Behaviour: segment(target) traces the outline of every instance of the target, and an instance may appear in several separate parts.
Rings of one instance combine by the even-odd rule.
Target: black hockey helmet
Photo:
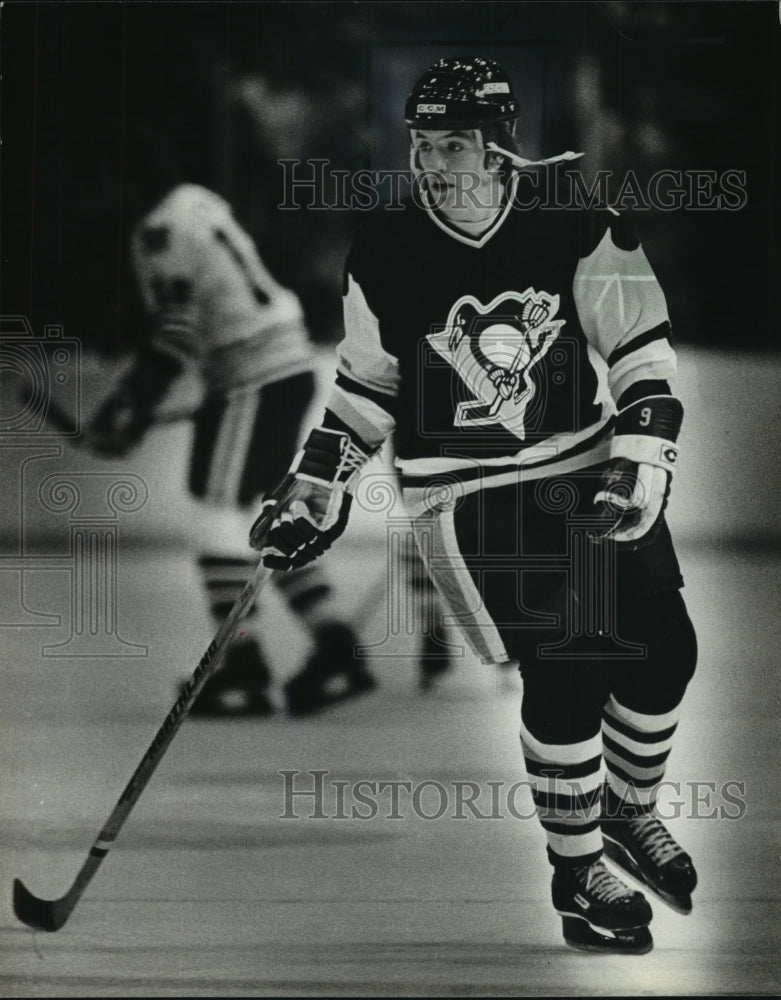
[[[464,58],[452,57],[441,59],[427,70],[415,84],[406,102],[405,119],[408,127],[433,130],[452,129],[483,129],[487,126],[514,122],[519,114],[519,107],[508,75],[497,62],[479,57]]]
[[[503,172],[506,178],[514,167],[520,169],[576,159],[584,155],[570,151],[540,160],[530,160],[522,157],[516,140],[516,125],[520,110],[509,76],[500,64],[493,60],[480,57],[452,57],[440,59],[419,78],[408,97],[405,108],[405,119],[408,128],[434,131],[465,130],[479,130],[485,148],[504,157]],[[414,145],[410,160],[413,171],[420,170]]]

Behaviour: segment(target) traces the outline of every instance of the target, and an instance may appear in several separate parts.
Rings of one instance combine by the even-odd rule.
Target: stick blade
[[[35,929],[51,932],[55,932],[61,928],[69,916],[69,911],[64,900],[43,900],[32,894],[24,885],[18,877],[13,884],[13,903],[14,913],[21,922]]]

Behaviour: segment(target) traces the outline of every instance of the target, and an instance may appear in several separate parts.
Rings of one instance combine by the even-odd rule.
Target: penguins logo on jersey
[[[558,336],[566,320],[555,319],[560,303],[559,296],[528,288],[522,293],[508,291],[497,296],[486,307],[471,295],[462,296],[450,310],[445,329],[427,337],[433,348],[450,363],[474,398],[459,402],[455,408],[454,426],[458,428],[480,427],[499,423],[523,441],[526,434],[525,417],[536,390],[530,374]]]

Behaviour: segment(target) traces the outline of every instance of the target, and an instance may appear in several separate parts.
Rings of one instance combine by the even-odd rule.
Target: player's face
[[[434,131],[412,130],[411,135],[414,163],[426,176],[426,186],[433,196],[438,207],[444,210],[494,207],[492,201],[494,194],[496,175],[487,165],[487,155],[479,133],[473,130],[465,131]]]

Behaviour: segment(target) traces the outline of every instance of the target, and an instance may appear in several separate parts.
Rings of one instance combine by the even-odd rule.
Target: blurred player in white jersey
[[[675,465],[683,408],[669,386],[677,368],[665,296],[640,244],[617,211],[580,209],[565,197],[547,204],[530,202],[520,171],[531,170],[551,181],[567,153],[535,164],[521,157],[514,135],[520,109],[506,71],[491,59],[444,58],[419,79],[405,106],[415,187],[403,210],[380,212],[361,229],[347,258],[344,288],[345,339],[340,346],[334,389],[323,416],[280,489],[265,504],[250,538],[268,566],[296,569],[322,553],[344,529],[361,468],[392,433],[403,493],[420,549],[450,617],[483,663],[519,662],[523,681],[520,744],[553,871],[551,894],[568,945],[596,951],[644,953],[652,948],[650,903],[604,864],[604,854],[679,912],[689,912],[696,881],[695,866],[654,812],[684,694],[696,665],[696,638],[680,590],[683,582],[664,512]]]
[[[195,416],[188,485],[193,497],[208,503],[240,509],[257,502],[281,477],[295,454],[301,423],[315,390],[311,347],[299,298],[276,282],[261,261],[251,237],[236,223],[229,205],[215,193],[199,185],[178,183],[165,189],[143,161],[143,149],[131,156],[131,144],[140,139],[133,132],[126,136],[122,190],[135,215],[128,228],[130,286],[137,295],[146,335],[129,371],[99,409],[87,430],[87,440],[98,453],[121,455],[133,448],[154,424],[159,407],[174,382],[187,368],[196,367],[205,386],[205,396]],[[313,653],[301,671],[285,684],[285,705],[290,715],[305,715],[375,687],[364,663],[354,655],[356,635],[330,608],[332,587],[321,571],[309,567],[289,576],[277,575],[276,582],[291,609],[311,634]],[[247,635],[234,643],[222,667],[201,694],[192,713],[204,715],[268,714],[275,708],[269,696],[270,672],[259,640],[263,622],[247,625]],[[216,625],[238,596],[256,561],[249,550],[244,558],[204,545],[198,559]]]

